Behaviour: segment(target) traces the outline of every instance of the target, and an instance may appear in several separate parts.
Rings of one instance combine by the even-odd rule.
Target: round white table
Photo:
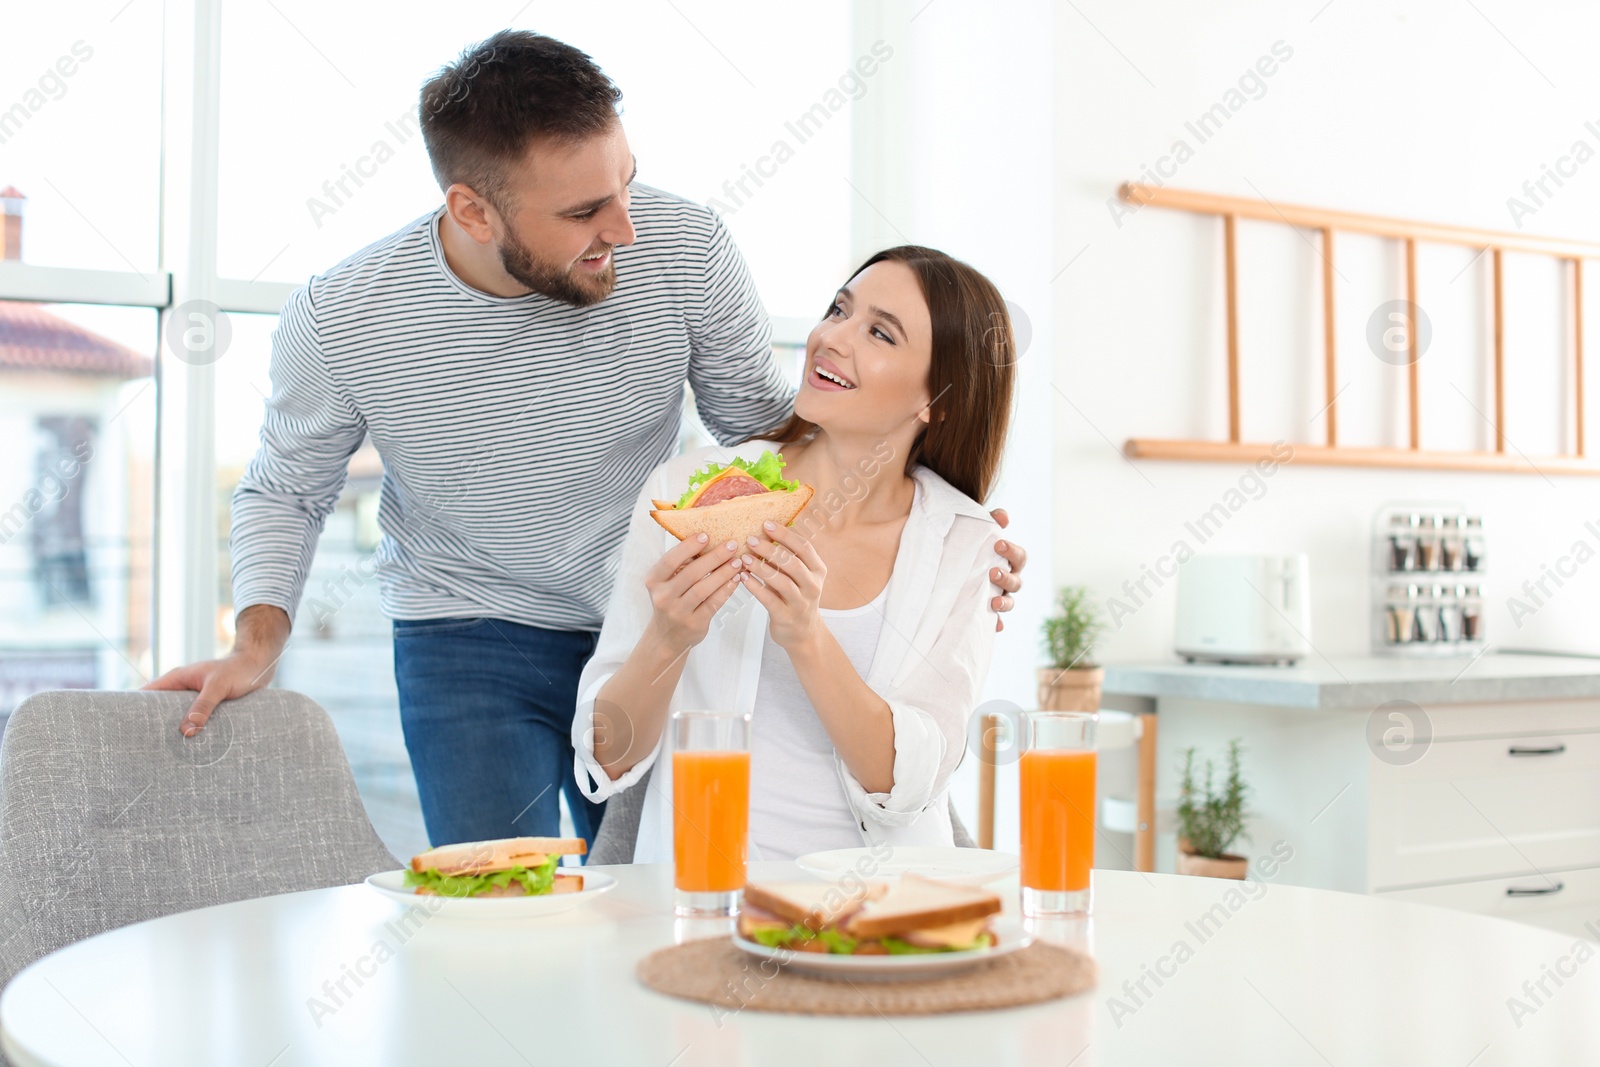
[[[608,1064],[672,1067],[699,1065],[1116,1065],[1215,1064],[1472,1066],[1600,1064],[1600,961],[1557,933],[1495,919],[1367,897],[1269,884],[1096,870],[1094,919],[1051,934],[1088,943],[1102,969],[1099,989],[1076,998],[1008,1011],[930,1017],[819,1018],[744,1011],[730,1014],[652,992],[633,977],[638,958],[686,934],[670,914],[669,867],[606,867],[621,884],[586,908],[547,918],[488,924],[431,916],[411,931],[399,928],[400,905],[361,885],[252,900],[185,913],[116,930],[59,951],[20,973],[0,998],[0,1042],[16,1067],[293,1067],[297,1065]],[[753,864],[755,880],[799,876],[790,863]]]

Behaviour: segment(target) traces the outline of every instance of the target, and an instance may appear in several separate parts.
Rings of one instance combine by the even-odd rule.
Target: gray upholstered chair
[[[588,854],[587,864],[614,864],[631,863],[639,828],[644,799],[653,777],[653,767],[641,779],[628,789],[608,799],[599,830]],[[958,815],[952,801],[949,812],[953,830],[954,844],[959,847],[977,847]]]
[[[305,696],[271,688],[222,705],[196,739],[184,739],[177,729],[194,696],[186,693],[59,691],[34,695],[11,715],[0,750],[0,986],[36,958],[70,943],[126,924],[208,905],[361,881],[369,874],[402,866],[381,843],[368,820],[337,735],[326,712]]]

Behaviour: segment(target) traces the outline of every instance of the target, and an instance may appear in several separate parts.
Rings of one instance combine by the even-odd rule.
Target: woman
[[[807,340],[805,367],[792,418],[772,433],[729,450],[709,447],[659,466],[641,493],[596,652],[582,674],[573,733],[577,779],[587,796],[600,801],[654,771],[641,816],[635,862],[670,862],[673,852],[668,722],[673,709],[714,709],[751,713],[751,858],[785,859],[816,850],[872,844],[952,844],[946,784],[964,752],[967,720],[979,701],[996,631],[988,586],[999,529],[981,506],[998,470],[1009,418],[1014,356],[1007,307],[995,287],[976,270],[936,250],[907,245],[873,255],[846,284]],[[811,507],[795,522],[742,545],[672,540],[649,516],[651,498],[677,498],[701,466],[781,450],[786,476],[816,488]]]

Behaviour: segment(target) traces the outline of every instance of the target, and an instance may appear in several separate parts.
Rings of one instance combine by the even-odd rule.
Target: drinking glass
[[[675,914],[696,917],[733,915],[738,912],[746,879],[750,770],[749,715],[708,711],[677,711],[671,717],[674,824]]]
[[[1094,849],[1097,714],[1086,712],[1032,711],[1023,713],[1020,763],[1021,875],[1023,913],[1030,916],[1086,914],[1091,910],[1090,874]]]

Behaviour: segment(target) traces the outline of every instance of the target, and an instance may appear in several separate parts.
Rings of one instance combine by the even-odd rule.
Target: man
[[[545,36],[505,30],[470,50],[423,86],[421,130],[445,205],[319,276],[288,298],[273,340],[272,385],[258,450],[234,494],[232,548],[238,637],[229,656],[168,671],[149,688],[199,690],[181,730],[192,737],[219,703],[266,685],[287,641],[320,531],[343,486],[349,457],[369,436],[384,461],[378,560],[383,609],[392,617],[401,720],[430,839],[436,843],[558,832],[560,790],[565,788],[577,835],[592,838],[602,808],[583,799],[573,779],[569,734],[580,670],[592,652],[635,496],[649,471],[677,450],[683,383],[688,380],[705,426],[727,444],[778,425],[789,414],[793,396],[771,356],[771,329],[742,258],[719,218],[707,208],[633,182],[636,169],[617,111],[621,93],[585,54]],[[1026,554],[1010,545],[996,606],[1008,610]]]

